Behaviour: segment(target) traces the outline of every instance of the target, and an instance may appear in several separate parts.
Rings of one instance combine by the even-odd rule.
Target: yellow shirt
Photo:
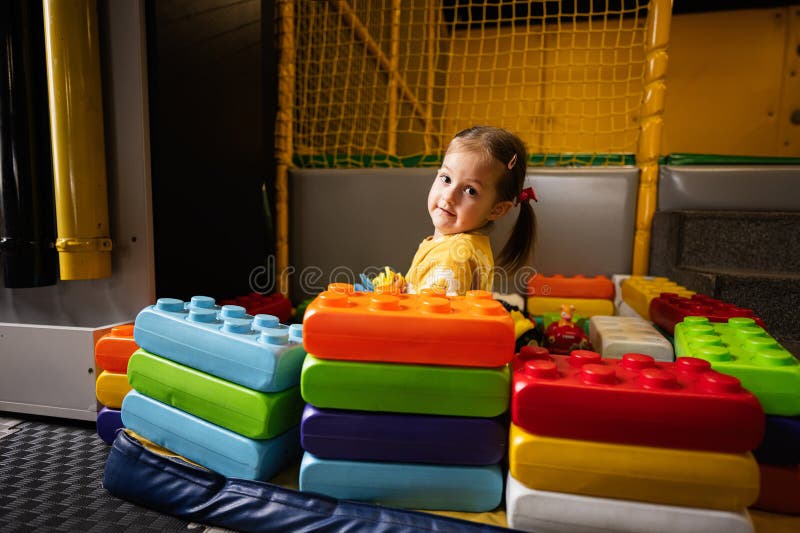
[[[439,236],[431,236],[422,241],[406,276],[407,292],[415,293],[425,288],[436,287],[444,288],[448,296],[463,295],[469,290],[478,289],[491,291],[494,265],[493,256],[488,236],[477,232],[470,232]]]

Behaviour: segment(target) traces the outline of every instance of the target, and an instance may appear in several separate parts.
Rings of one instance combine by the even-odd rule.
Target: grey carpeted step
[[[768,331],[796,355],[800,356],[796,351],[800,342],[800,274],[785,274],[763,273],[751,271],[713,271],[691,268],[673,268],[668,272],[654,274],[663,275],[690,289],[739,306],[753,309],[764,321]]]
[[[653,220],[650,262],[651,275],[665,276],[690,289],[741,306],[751,308],[764,320],[770,333],[795,351],[800,344],[800,235],[800,213],[784,212],[677,211],[673,212],[657,212]]]
[[[744,212],[722,211],[675,211],[656,213],[653,220],[651,263],[653,270],[661,270],[668,265],[697,268],[714,271],[732,269],[764,272],[795,273],[800,272],[800,212]]]

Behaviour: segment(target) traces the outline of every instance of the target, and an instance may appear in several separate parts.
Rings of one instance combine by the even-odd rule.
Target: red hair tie
[[[520,204],[523,202],[532,200],[538,203],[538,199],[534,190],[532,186],[527,188],[523,189],[516,199],[515,205]]]

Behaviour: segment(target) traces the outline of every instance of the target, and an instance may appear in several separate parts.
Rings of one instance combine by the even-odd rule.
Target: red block
[[[701,316],[706,317],[713,322],[727,323],[728,319],[734,317],[745,317],[754,319],[757,324],[763,328],[765,327],[763,321],[757,317],[752,309],[739,307],[704,295],[696,294],[689,298],[683,297],[673,293],[661,293],[659,297],[653,298],[650,303],[649,311],[651,320],[660,327],[671,335],[674,335],[674,328],[676,324],[682,322],[686,316]]]
[[[232,299],[225,300],[218,302],[222,305],[238,305],[245,308],[247,313],[251,315],[264,314],[268,314],[278,317],[281,323],[287,324],[291,318],[292,306],[289,299],[279,293],[275,293],[268,295],[263,295],[256,293],[249,293],[251,294],[236,297]]]
[[[525,348],[514,358],[511,406],[512,419],[515,424],[534,434],[574,439],[660,447],[738,453],[751,450],[758,446],[764,435],[765,417],[758,399],[743,388],[737,378],[711,370],[709,362],[684,356],[673,363],[656,362],[650,355],[625,354],[622,359],[604,359],[596,352],[575,349],[570,356],[549,355],[544,348]]]
[[[790,514],[800,514],[800,466],[796,465],[783,466],[775,465],[759,464],[760,476],[760,486],[759,497],[752,507],[758,509],[775,513]]]

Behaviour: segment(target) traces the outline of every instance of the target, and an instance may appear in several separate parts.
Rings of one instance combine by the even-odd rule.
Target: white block
[[[509,527],[519,530],[543,533],[689,533],[754,533],[754,527],[747,511],[722,511],[585,496],[529,489],[508,473],[506,489],[506,513]]]
[[[670,362],[674,360],[674,351],[671,343],[648,322],[640,317],[616,316],[594,316],[590,318],[589,329],[589,338],[594,349],[600,353],[603,357],[619,359],[626,353],[639,353],[649,355],[658,361]]]

